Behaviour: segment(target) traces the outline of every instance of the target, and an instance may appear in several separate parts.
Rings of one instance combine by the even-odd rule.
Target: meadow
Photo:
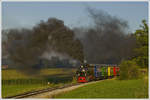
[[[78,88],[69,92],[63,93],[55,96],[53,97],[59,99],[62,98],[73,98],[77,99],[81,98],[82,99],[99,98],[148,98],[148,79],[144,80],[143,79],[133,80],[116,80],[112,79],[110,80],[106,80],[99,82],[88,85],[87,85],[83,87]]]
[[[139,79],[125,80],[119,80],[118,77],[112,79],[100,81],[99,82],[87,85],[86,85],[83,87],[78,88],[69,92],[59,94],[54,96],[54,98],[58,98],[56,99],[63,98],[73,98],[77,99],[82,98],[80,99],[98,98],[130,98],[148,98],[148,84],[149,80],[148,75],[148,69],[143,68],[145,69],[140,69],[140,75]]]
[[[61,86],[65,84],[76,83],[75,77],[74,79],[76,69],[68,68],[50,68],[48,69],[43,69],[39,72],[38,76],[29,76],[21,73],[21,72],[14,69],[10,69],[2,70],[2,96],[3,98],[30,91],[42,89],[46,88],[51,87]],[[98,82],[93,84],[87,85],[71,91],[70,92],[62,93],[58,95],[55,95],[54,98],[100,98],[148,98],[148,74],[146,70],[146,74],[145,72],[140,79],[134,80],[118,80],[117,78],[113,79],[106,80]]]
[[[22,93],[30,91],[37,90],[50,87],[61,86],[65,84],[69,84],[75,82],[76,82],[73,78],[75,74],[75,70],[77,69],[67,68],[51,68],[47,69],[43,69],[39,72],[38,76],[31,76],[21,73],[21,72],[14,69],[8,69],[2,70],[2,97],[4,98],[10,96],[11,96]]]

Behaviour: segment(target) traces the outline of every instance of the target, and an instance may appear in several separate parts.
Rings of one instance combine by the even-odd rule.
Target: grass
[[[54,96],[54,98],[148,98],[148,83],[147,79],[145,82],[143,79],[140,79],[136,80],[121,80],[123,81],[117,80],[107,80],[100,82],[84,86],[85,87],[81,87],[71,91],[72,92],[68,92],[64,93]]]
[[[5,69],[7,70],[2,70],[2,80],[6,80],[17,79],[24,79],[35,78],[33,75],[32,77],[21,73],[21,72],[14,69]],[[61,68],[50,68],[48,69],[42,69],[40,72],[38,77],[41,76],[55,75],[58,74],[69,74],[75,72],[75,69],[67,68],[69,69],[63,68],[65,69]]]
[[[2,70],[2,97],[12,96],[15,95],[29,91],[37,90],[45,88],[50,87],[60,86],[65,84],[69,84],[73,82],[77,82],[73,78],[74,72],[75,74],[75,69],[69,69],[55,68],[51,68],[49,69],[42,69],[38,76],[39,77],[25,75],[13,69]],[[87,85],[83,87],[76,89],[70,92],[63,93],[59,95],[56,95],[55,98],[147,98],[148,96],[148,79],[147,74],[145,78],[144,76],[144,79],[134,80],[126,80],[122,81],[118,80],[108,80],[100,82],[93,84]],[[49,82],[51,84],[46,84]],[[145,75],[144,73],[143,76]]]
[[[69,84],[76,81],[73,80],[73,74],[74,76],[75,69],[70,69],[55,68],[51,68],[49,69],[42,69],[38,76],[30,76],[23,74],[22,73],[17,71],[18,70],[12,69],[2,70],[2,95],[3,99],[4,97],[16,95],[22,93],[29,91],[31,91],[45,88],[49,87],[53,87],[58,86],[65,84]]]
[[[48,85],[44,85],[44,86],[40,84],[27,84],[29,85],[25,84],[23,85],[3,85],[2,88],[2,95],[3,97],[12,96],[17,94],[22,93],[29,91],[36,90],[48,87]]]

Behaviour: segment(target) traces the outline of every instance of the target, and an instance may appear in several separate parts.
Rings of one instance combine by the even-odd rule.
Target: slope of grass
[[[2,70],[2,97],[12,96],[15,95],[29,91],[31,91],[45,88],[50,87],[58,86],[71,83],[73,82],[73,77],[75,69],[71,69],[55,68],[51,68],[49,69],[42,69],[38,76],[30,76],[23,74],[20,72],[14,69],[12,69]]]
[[[22,73],[20,72],[22,71],[18,71],[14,69],[4,69],[6,70],[2,70],[2,80],[6,80],[17,79],[23,79],[36,78],[33,76],[29,76]],[[59,74],[57,75],[62,74],[67,74],[74,73],[76,69],[68,68],[48,68],[46,69],[42,69],[38,75],[40,75],[37,77],[52,75],[54,75]]]
[[[55,98],[148,98],[148,81],[144,81],[143,79],[140,79],[136,80],[121,80],[123,81],[117,80],[107,80],[100,82],[84,86],[85,87],[81,87],[77,89],[73,90],[70,92],[63,93],[59,95],[56,95]]]
[[[25,84],[23,85],[2,85],[2,96],[4,97],[11,96],[22,93],[29,91],[36,90],[48,87],[48,85],[34,84]]]

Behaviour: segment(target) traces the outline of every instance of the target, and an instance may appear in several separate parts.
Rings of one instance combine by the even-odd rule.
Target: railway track
[[[94,81],[90,81],[92,82],[81,83],[67,84],[63,86],[53,87],[39,90],[27,92],[20,94],[12,96],[5,97],[4,99],[16,99],[25,98],[36,95],[48,92],[51,92],[58,89],[62,89],[70,87],[79,85],[84,84],[90,83],[94,82]],[[103,80],[107,80],[105,79],[101,79]],[[100,80],[96,80],[98,81],[102,81]],[[95,81],[95,82],[96,82],[96,81]]]
[[[77,83],[75,84],[68,84],[63,86],[50,88],[43,89],[34,91],[27,92],[13,96],[5,97],[5,99],[10,99],[11,98],[15,99],[24,98],[35,95],[47,92],[49,92],[59,89],[61,89],[69,87],[79,85],[84,83]]]

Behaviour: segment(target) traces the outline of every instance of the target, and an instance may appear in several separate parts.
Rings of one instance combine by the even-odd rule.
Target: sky
[[[2,29],[23,28],[32,28],[32,27],[40,22],[40,20],[44,20],[45,21],[49,18],[54,17],[63,20],[65,25],[66,25],[71,28],[74,27],[84,26],[88,26],[91,22],[86,9],[87,5],[92,8],[94,8],[98,10],[102,10],[106,12],[112,16],[115,16],[128,22],[129,27],[128,31],[133,32],[137,29],[138,29],[141,24],[141,21],[144,19],[148,20],[148,2],[102,2],[98,1],[100,2],[2,2]]]

